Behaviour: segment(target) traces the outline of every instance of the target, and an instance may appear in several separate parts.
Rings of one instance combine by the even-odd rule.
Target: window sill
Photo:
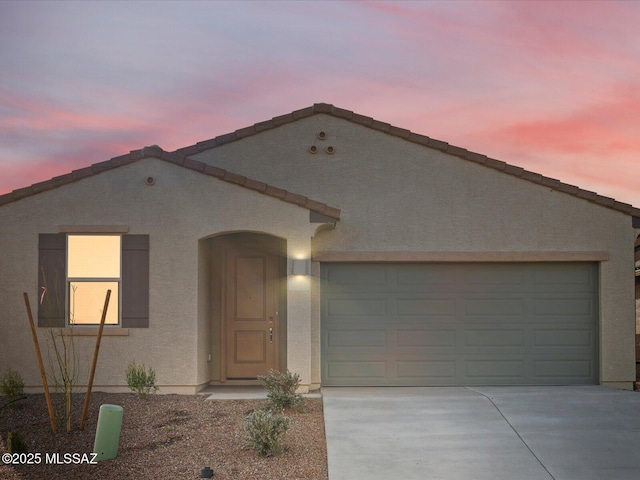
[[[61,329],[61,334],[73,336],[97,336],[99,331],[99,327],[75,326],[77,327],[68,327]],[[129,328],[107,327],[103,329],[102,336],[129,336]]]

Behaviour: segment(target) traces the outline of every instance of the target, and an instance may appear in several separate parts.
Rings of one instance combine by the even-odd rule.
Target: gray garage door
[[[598,346],[597,264],[587,263],[404,264],[323,263],[321,292],[322,384],[327,385],[388,385],[392,386],[491,385],[515,385],[593,384],[598,382]]]

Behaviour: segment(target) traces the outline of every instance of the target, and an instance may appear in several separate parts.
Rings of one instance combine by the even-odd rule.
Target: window
[[[39,234],[38,293],[38,327],[63,327],[69,325],[97,325],[100,321],[107,288],[112,290],[106,323],[110,325],[119,325],[124,328],[145,328],[149,326],[149,236],[126,234],[60,234]]]
[[[69,324],[76,325],[99,324],[102,317],[107,290],[111,290],[111,294],[105,322],[106,325],[117,325],[119,321],[119,294],[121,279],[121,235],[68,235],[67,240],[67,299]]]

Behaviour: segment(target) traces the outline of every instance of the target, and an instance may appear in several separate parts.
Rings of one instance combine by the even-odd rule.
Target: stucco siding
[[[0,366],[19,370],[28,386],[37,386],[40,382],[33,345],[30,339],[22,292],[29,292],[33,310],[37,305],[38,233],[57,233],[60,225],[127,225],[131,234],[148,234],[150,238],[150,328],[129,329],[129,336],[103,337],[94,386],[125,386],[125,368],[133,360],[155,367],[158,383],[177,391],[184,386],[188,390],[209,380],[207,335],[211,332],[208,306],[202,297],[207,294],[209,286],[198,282],[206,279],[206,256],[199,252],[199,239],[228,231],[253,231],[293,237],[295,245],[309,250],[309,210],[155,159],[147,159],[0,207],[0,244],[3,253],[0,259],[0,323],[4,332],[0,337]],[[74,337],[84,364],[90,363],[96,337]],[[155,186],[145,185],[147,176],[155,177]],[[47,341],[41,337],[41,343],[45,349]],[[304,377],[309,382],[308,367]],[[80,383],[88,376],[84,371]]]
[[[95,387],[113,386],[125,388],[125,365],[134,360],[153,366],[165,391],[194,391],[199,386],[221,378],[220,317],[220,281],[212,272],[212,254],[208,239],[228,232],[256,232],[275,236],[286,240],[289,273],[292,258],[309,259],[318,253],[362,253],[364,257],[392,253],[429,254],[429,261],[534,261],[545,253],[556,261],[599,261],[599,380],[607,384],[629,386],[634,378],[633,345],[636,326],[633,275],[635,233],[629,215],[464,159],[329,115],[317,114],[195,154],[192,158],[341,209],[335,228],[316,232],[317,224],[310,224],[309,209],[151,157],[0,206],[0,371],[9,366],[20,371],[29,387],[40,383],[21,292],[29,292],[34,310],[37,302],[38,233],[57,233],[62,225],[125,225],[130,233],[150,235],[150,328],[130,328],[125,336],[106,336],[102,342]],[[323,260],[311,262],[311,276],[287,278],[287,368],[301,375],[304,388],[320,385],[320,274]],[[82,358],[89,364],[95,342],[95,336],[75,337]],[[156,180],[151,187],[144,181],[151,176]],[[324,141],[318,138],[319,131],[326,134]]]
[[[194,155],[198,160],[292,190],[298,191],[341,209],[341,219],[334,230],[319,233],[313,240],[313,251],[526,252],[574,252],[595,251],[608,253],[610,260],[600,263],[601,382],[629,382],[633,377],[632,348],[635,311],[633,303],[633,248],[634,236],[630,216],[478,164],[326,115],[317,115]],[[323,142],[316,137],[320,130],[328,136]],[[335,153],[328,155],[324,148],[330,145],[335,148]],[[310,154],[309,145],[319,146],[318,153]]]

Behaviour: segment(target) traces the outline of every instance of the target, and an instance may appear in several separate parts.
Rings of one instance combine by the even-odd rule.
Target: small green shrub
[[[290,419],[279,413],[260,409],[254,411],[247,416],[247,437],[248,443],[247,447],[254,450],[261,456],[266,457],[281,454],[285,449],[283,442],[283,438],[290,425]]]
[[[154,369],[150,367],[147,369],[144,364],[138,365],[134,362],[128,365],[126,373],[127,383],[130,389],[134,392],[141,398],[146,398],[151,394],[155,393],[159,388],[155,385],[155,373]]]
[[[7,438],[7,448],[9,453],[26,453],[28,450],[26,442],[22,435],[19,431],[9,431]]]
[[[2,377],[2,383],[1,388],[2,394],[10,400],[16,399],[18,397],[24,395],[24,382],[20,374],[16,372],[9,368]]]
[[[282,410],[286,408],[293,407],[298,409],[302,409],[304,405],[304,398],[299,394],[295,393],[300,384],[300,378],[298,374],[293,374],[287,370],[281,372],[271,369],[267,376],[258,376],[258,379],[264,384],[267,391],[267,397],[273,410]]]

